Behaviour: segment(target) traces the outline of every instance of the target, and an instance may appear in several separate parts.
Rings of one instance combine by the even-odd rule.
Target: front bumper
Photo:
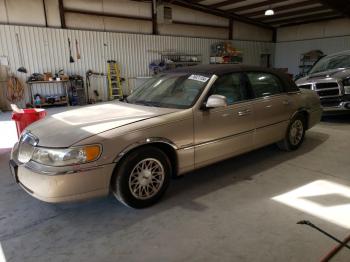
[[[68,170],[64,172],[61,168],[55,171],[53,167],[52,172],[47,172],[46,170],[34,169],[29,164],[19,164],[17,160],[11,158],[12,166],[15,163],[19,166],[11,169],[17,183],[28,193],[34,197],[42,201],[54,203],[78,201],[101,196],[106,196],[109,192],[110,179],[113,173],[115,164],[111,164],[87,168],[76,169],[75,171]]]
[[[341,97],[331,98],[325,98],[321,99],[321,103],[323,107],[324,112],[327,113],[342,113],[350,112],[350,95],[345,95]]]

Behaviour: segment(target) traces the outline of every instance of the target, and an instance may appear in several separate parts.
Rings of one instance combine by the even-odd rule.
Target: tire
[[[112,192],[118,200],[127,206],[138,209],[148,207],[158,202],[168,187],[172,174],[172,170],[170,161],[166,154],[161,150],[155,147],[147,146],[133,151],[123,159],[119,167],[115,171],[111,183]]]
[[[282,141],[278,142],[277,145],[281,150],[288,151],[292,151],[298,149],[303,142],[304,140],[306,128],[306,120],[304,116],[300,114],[299,114],[292,118],[292,119],[287,129],[287,131],[285,137]]]

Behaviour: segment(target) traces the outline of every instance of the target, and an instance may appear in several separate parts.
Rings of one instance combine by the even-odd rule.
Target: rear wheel
[[[303,115],[299,114],[296,116],[291,120],[286,133],[285,138],[281,141],[277,143],[278,147],[283,150],[288,151],[297,150],[303,142],[305,134],[306,128],[305,122],[305,118]]]
[[[171,164],[165,153],[161,150],[155,147],[147,146],[133,151],[123,160],[115,172],[111,186],[114,194],[119,201],[128,206],[135,208],[142,208],[150,206],[157,202],[164,193],[169,183],[171,175]]]

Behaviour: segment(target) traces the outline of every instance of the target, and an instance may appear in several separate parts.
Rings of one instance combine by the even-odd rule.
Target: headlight
[[[20,137],[19,145],[19,149],[18,160],[22,163],[26,163],[30,160],[34,150],[34,148],[38,143],[38,139],[30,133],[26,131],[23,131]]]
[[[61,149],[50,148],[36,147],[34,151],[32,156],[32,160],[39,163],[50,166],[65,166],[70,165],[81,164],[91,162],[96,160],[101,156],[102,149],[100,145],[87,145],[89,146],[76,147]]]
[[[345,94],[350,94],[350,78],[343,80],[343,83]]]

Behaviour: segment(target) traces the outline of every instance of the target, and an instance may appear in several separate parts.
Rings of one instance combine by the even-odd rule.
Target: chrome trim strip
[[[250,129],[252,130],[246,131],[232,135],[227,136],[212,140],[208,141],[193,145],[180,148],[178,149],[181,150],[187,150],[204,146],[211,144],[212,144],[226,140],[236,136],[238,136],[250,133],[255,131],[255,129]]]
[[[119,162],[121,158],[125,155],[131,150],[140,146],[155,143],[163,143],[171,146],[174,150],[178,150],[178,148],[173,142],[168,139],[160,137],[150,137],[145,139],[134,143],[130,145],[123,149],[113,161],[113,163],[115,163]]]
[[[75,170],[54,171],[47,171],[40,169],[37,168],[30,164],[32,162],[29,162],[25,164],[24,167],[25,168],[32,172],[42,175],[54,176],[59,175],[63,175],[74,174],[89,171],[93,170],[100,169],[104,168],[106,165],[95,166],[91,167],[80,168]]]
[[[182,147],[177,150],[189,150],[191,149],[200,147],[215,143],[220,142],[233,137],[246,134],[257,131],[257,130],[271,126],[283,123],[283,122],[287,122],[289,120],[285,120],[275,123],[263,126],[253,129],[239,133],[232,135],[227,136],[212,140],[189,146]]]

